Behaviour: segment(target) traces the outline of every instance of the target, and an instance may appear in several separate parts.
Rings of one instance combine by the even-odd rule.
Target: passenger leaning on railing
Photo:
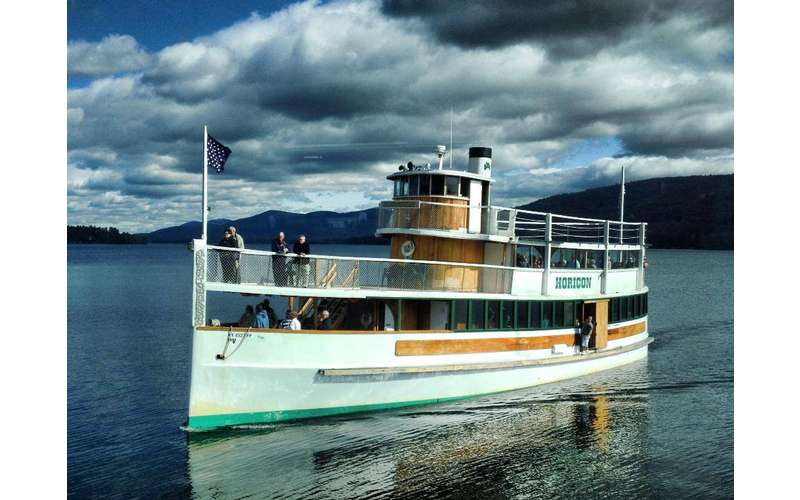
[[[277,253],[272,258],[273,275],[275,284],[277,286],[286,286],[287,282],[286,259],[286,254],[289,253],[289,248],[285,240],[285,236],[283,232],[279,232],[276,238],[273,239],[271,248],[272,252]]]
[[[219,258],[223,273],[223,281],[227,283],[240,283],[240,270],[239,263],[240,253],[231,251],[220,251]],[[218,244],[217,246],[233,248],[244,248],[244,243],[240,236],[238,236],[232,226],[225,230],[223,239]]]
[[[310,246],[306,239],[305,235],[300,234],[295,244],[294,243],[292,252],[300,256],[293,260],[292,286],[303,287],[308,287],[310,279],[310,259],[305,256],[310,254]]]

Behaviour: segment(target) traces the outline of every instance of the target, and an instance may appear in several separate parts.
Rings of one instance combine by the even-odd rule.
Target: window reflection
[[[551,255],[551,265],[553,268],[582,269],[603,269],[603,260],[604,250],[594,250],[563,248],[553,248]]]
[[[517,244],[516,247],[516,258],[515,263],[516,267],[531,268],[544,268],[544,247]]]
[[[611,250],[609,253],[609,265],[612,269],[635,268],[639,268],[640,250]]]

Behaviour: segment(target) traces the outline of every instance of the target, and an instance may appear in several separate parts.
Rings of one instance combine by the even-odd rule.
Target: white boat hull
[[[648,333],[644,332],[610,342],[607,350],[585,356],[576,355],[572,346],[566,354],[554,356],[550,348],[487,353],[416,356],[396,356],[395,347],[397,340],[450,340],[460,338],[472,340],[515,337],[530,338],[561,334],[572,330],[559,330],[528,332],[401,333],[340,334],[226,331],[197,329],[194,333],[193,359],[188,429],[199,430],[246,424],[263,423],[440,402],[523,388],[581,376],[631,363],[647,356]]]

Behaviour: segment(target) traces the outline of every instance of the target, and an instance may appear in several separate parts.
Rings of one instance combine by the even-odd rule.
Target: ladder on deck
[[[328,298],[320,302],[318,309],[326,309],[329,311],[332,328],[338,329],[346,316],[347,306],[347,300],[340,298]],[[308,320],[309,313],[314,314],[313,307],[315,302],[313,297],[308,297],[298,311],[298,316],[302,322]],[[320,281],[318,287],[323,288],[330,288],[337,276],[337,272],[336,263],[334,263]],[[356,263],[340,285],[343,287],[351,287],[355,284],[358,273],[358,267]],[[314,316],[314,327],[317,328],[317,318]]]

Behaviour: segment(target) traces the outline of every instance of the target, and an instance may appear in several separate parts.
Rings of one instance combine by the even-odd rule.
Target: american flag
[[[207,147],[208,165],[214,168],[217,173],[222,173],[224,170],[224,164],[231,153],[231,149],[222,144],[209,135],[207,143]]]

